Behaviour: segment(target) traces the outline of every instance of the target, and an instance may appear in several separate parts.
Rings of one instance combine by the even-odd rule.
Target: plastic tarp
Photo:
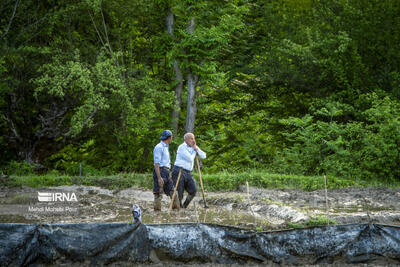
[[[286,264],[361,263],[400,264],[400,227],[374,224],[362,224],[338,225],[280,231],[258,232],[227,226],[196,223],[152,225],[121,223],[95,223],[91,224],[47,224],[40,225],[18,224],[0,224],[0,266],[21,266],[33,264],[42,264],[81,263],[87,265],[99,265],[112,263],[129,262],[147,263],[151,261],[194,263],[252,263],[271,262]]]
[[[40,225],[18,224],[0,224],[0,266],[25,266],[33,264],[50,264],[73,263],[81,263],[85,265],[97,265],[108,264],[114,262],[143,262],[148,260],[148,256],[150,252],[150,244],[148,240],[147,228],[143,225],[139,225],[124,223],[90,223],[88,224],[46,224]]]
[[[371,224],[338,225],[281,231],[263,232],[259,233],[231,227],[202,224],[182,224],[180,225],[152,225],[147,227],[152,246],[162,252],[160,257],[167,256],[172,260],[186,262],[194,260],[202,262],[231,263],[242,263],[251,261],[258,262],[270,261],[282,264],[296,264],[349,263],[367,263],[375,261],[400,264],[400,227]]]

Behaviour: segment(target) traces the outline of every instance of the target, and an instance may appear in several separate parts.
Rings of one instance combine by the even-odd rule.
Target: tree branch
[[[105,22],[104,15],[103,13],[101,3],[103,2],[100,2],[100,10],[102,18],[103,25],[105,32],[105,36],[111,55],[113,55],[113,51],[109,40],[108,35],[107,28]]]
[[[0,40],[4,38],[7,35],[13,20],[15,16],[16,10],[18,6],[20,0],[17,0],[13,10],[13,12],[7,27],[5,31],[0,38]]]
[[[56,138],[65,134],[64,132],[63,134],[61,127],[66,118],[65,114],[67,113],[68,109],[69,108],[65,106],[63,107],[58,107],[57,103],[53,103],[51,109],[44,110],[44,115],[39,115],[39,120],[41,125],[41,129],[35,133],[36,138],[37,136],[40,140],[40,138],[45,136],[49,138]]]
[[[96,31],[103,46],[105,47],[105,44],[101,35],[97,27],[93,17],[91,13],[89,12],[90,17]]]
[[[11,0],[9,0],[5,2],[3,1],[5,3],[1,3],[3,4],[0,6],[0,12],[4,12],[2,11],[7,9],[7,5],[12,2],[14,1]]]
[[[14,135],[14,139],[18,140],[20,142],[24,141],[22,139],[18,133],[18,132],[11,118],[8,117],[10,116],[3,115],[3,118],[7,121],[9,128],[13,134]]]
[[[92,119],[94,117],[98,110],[98,109],[96,106],[95,108],[91,114],[89,115],[85,121],[82,126],[82,129],[85,128],[91,118]]]
[[[14,41],[14,45],[18,39],[19,39],[23,32],[32,27],[38,24],[42,21],[48,16],[50,12],[49,12],[43,16],[43,17],[36,21],[34,23],[27,26],[22,29],[18,34]],[[38,33],[36,34],[35,35],[30,37],[29,39],[25,41],[25,43],[33,38],[37,36]]]

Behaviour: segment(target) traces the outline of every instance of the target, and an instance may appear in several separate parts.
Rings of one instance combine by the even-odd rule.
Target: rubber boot
[[[175,209],[180,209],[180,204],[178,195],[176,193],[174,200],[172,208]],[[172,195],[171,198],[172,200]]]
[[[186,198],[186,199],[183,205],[183,208],[187,208],[187,207],[195,196],[195,194],[191,195],[193,194],[189,194]]]
[[[161,211],[161,205],[162,195],[160,194],[154,194],[154,211]]]

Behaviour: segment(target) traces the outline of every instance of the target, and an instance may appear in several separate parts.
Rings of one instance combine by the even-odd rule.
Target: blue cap
[[[164,140],[171,136],[172,136],[172,132],[169,130],[165,130],[162,132],[162,136],[159,138],[162,140]]]

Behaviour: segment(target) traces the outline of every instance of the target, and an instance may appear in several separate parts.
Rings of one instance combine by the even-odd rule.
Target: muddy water
[[[389,188],[351,188],[332,190],[328,191],[329,211],[326,210],[324,192],[320,191],[307,192],[296,190],[271,190],[251,188],[249,196],[244,189],[236,192],[206,193],[209,208],[205,210],[200,194],[195,198],[188,208],[177,211],[169,211],[169,198],[164,195],[162,205],[162,212],[153,212],[153,196],[152,192],[135,188],[131,188],[123,190],[109,190],[96,187],[78,186],[65,186],[61,187],[33,189],[26,187],[12,188],[0,187],[0,223],[70,223],[93,222],[132,222],[131,206],[135,204],[140,206],[142,210],[142,222],[149,224],[184,222],[197,222],[239,226],[250,229],[265,230],[288,228],[291,223],[301,224],[319,216],[328,217],[338,223],[359,223],[370,222],[400,225],[400,190]],[[77,201],[38,202],[38,192],[59,192],[72,193],[76,195]]]
[[[148,213],[143,216],[143,222],[149,224],[174,223],[190,222],[207,223],[238,226],[248,228],[254,227],[257,223],[264,226],[268,225],[268,221],[262,220],[258,220],[248,213],[239,211],[235,212],[228,211],[222,208],[210,208],[206,209],[202,208],[196,211],[183,209],[179,211],[164,211],[156,213]]]

